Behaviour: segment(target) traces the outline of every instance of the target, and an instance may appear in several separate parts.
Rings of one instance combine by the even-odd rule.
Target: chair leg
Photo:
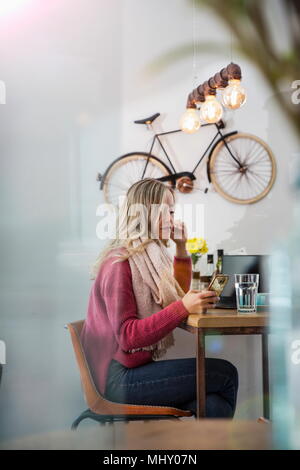
[[[76,430],[80,422],[85,419],[88,418],[98,421],[100,425],[105,425],[106,422],[112,424],[113,422],[120,421],[129,423],[130,421],[141,420],[145,422],[149,422],[151,420],[163,420],[161,419],[170,420],[180,420],[180,417],[176,416],[161,415],[145,416],[141,417],[137,415],[137,416],[131,415],[124,419],[124,416],[100,416],[96,414],[89,409],[87,409],[72,423],[71,428],[72,430]]]
[[[72,430],[76,430],[78,426],[79,423],[83,420],[87,418],[92,418],[94,414],[92,413],[90,409],[88,409],[86,410],[80,414],[80,416],[72,423],[71,428]]]

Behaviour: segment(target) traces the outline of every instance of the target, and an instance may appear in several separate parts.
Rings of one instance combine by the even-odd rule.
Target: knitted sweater
[[[95,384],[99,392],[104,396],[108,369],[110,362],[114,359],[130,369],[152,361],[152,351],[142,350],[129,354],[129,350],[151,345],[163,338],[180,324],[189,314],[181,299],[171,303],[166,307],[150,316],[142,319],[137,317],[137,309],[135,297],[133,292],[131,270],[128,260],[112,264],[116,257],[108,257],[102,264],[91,288],[86,319],[83,326],[80,337],[89,367]],[[175,256],[173,263],[175,277],[185,292],[189,291],[192,270],[190,257],[180,258]]]

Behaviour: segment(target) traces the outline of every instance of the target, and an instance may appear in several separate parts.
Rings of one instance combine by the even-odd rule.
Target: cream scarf
[[[154,241],[147,244],[143,253],[135,253],[128,258],[131,267],[133,290],[135,295],[137,306],[137,314],[139,318],[145,318],[168,306],[169,304],[182,298],[185,293],[175,278],[173,270],[173,261],[165,245],[160,240]],[[154,360],[158,359],[164,355],[169,347],[174,346],[174,337],[172,332],[154,344],[143,348],[129,350],[130,353],[140,350],[153,350],[152,356]],[[141,238],[133,240],[133,247],[139,246],[142,242]]]

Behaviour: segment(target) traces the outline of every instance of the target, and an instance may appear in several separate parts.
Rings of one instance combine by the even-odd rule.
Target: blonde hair
[[[91,279],[95,279],[99,271],[101,264],[114,248],[126,247],[128,254],[117,253],[118,261],[122,261],[127,259],[136,252],[143,252],[148,243],[159,240],[153,238],[145,237],[142,243],[136,248],[132,247],[132,242],[136,237],[136,215],[130,214],[130,209],[134,204],[139,204],[146,208],[147,214],[148,232],[152,233],[151,225],[152,215],[152,205],[155,204],[158,209],[157,215],[160,211],[166,194],[170,191],[175,201],[175,193],[173,188],[158,180],[151,178],[146,178],[133,184],[128,190],[124,201],[117,215],[117,227],[120,227],[116,232],[116,238],[110,241],[108,245],[101,251],[96,260],[90,269]],[[168,247],[168,241],[160,240],[163,243]],[[121,236],[125,233],[126,237]]]

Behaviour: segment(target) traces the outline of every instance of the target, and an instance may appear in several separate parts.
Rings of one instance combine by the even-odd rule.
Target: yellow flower
[[[202,238],[190,238],[192,239],[188,239],[186,243],[186,247],[187,251],[191,254],[199,253],[200,254],[204,254],[208,252],[208,248],[206,240]]]

